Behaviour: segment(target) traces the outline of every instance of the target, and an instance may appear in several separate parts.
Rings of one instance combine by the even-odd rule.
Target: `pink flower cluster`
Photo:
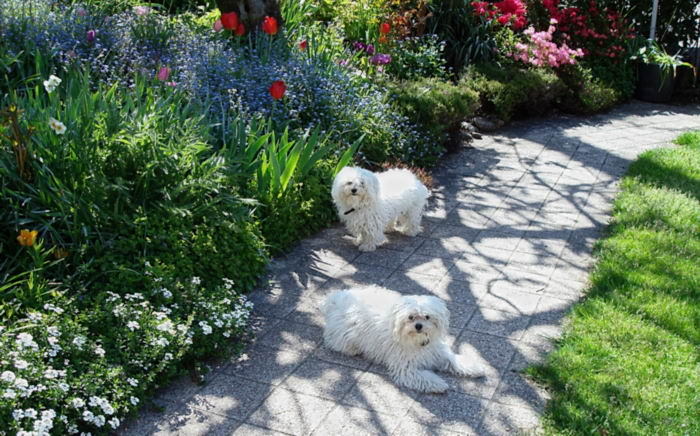
[[[529,43],[519,43],[515,44],[515,52],[510,54],[516,60],[539,67],[547,66],[555,68],[568,64],[572,65],[576,63],[575,58],[584,56],[584,52],[580,49],[575,50],[570,48],[564,42],[560,47],[552,41],[552,35],[556,31],[555,24],[558,22],[553,18],[547,31],[535,32],[535,29],[531,26],[523,32],[529,39]]]

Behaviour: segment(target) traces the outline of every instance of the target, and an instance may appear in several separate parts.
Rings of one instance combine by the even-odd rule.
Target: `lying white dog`
[[[485,374],[485,368],[477,362],[470,362],[463,356],[455,355],[445,341],[449,320],[449,313],[443,301],[433,296],[405,296],[378,286],[365,287],[336,291],[328,296],[321,309],[325,318],[324,341],[330,349],[348,355],[362,355],[371,360],[386,366],[391,376],[398,385],[424,392],[440,393],[448,390],[448,384],[431,370],[447,371],[460,376],[479,377]]]
[[[416,236],[422,229],[420,224],[422,215],[429,193],[428,189],[422,184],[412,172],[406,169],[392,169],[378,174],[356,167],[344,167],[333,181],[332,196],[340,218],[350,233],[357,237],[357,243],[361,251],[372,251],[387,240],[384,231],[398,231],[409,236]]]

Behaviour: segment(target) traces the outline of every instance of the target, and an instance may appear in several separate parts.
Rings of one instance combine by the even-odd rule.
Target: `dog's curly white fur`
[[[348,355],[362,355],[375,362],[385,365],[396,384],[423,392],[440,393],[448,390],[448,384],[432,370],[446,371],[460,376],[479,377],[485,374],[485,368],[479,363],[453,353],[445,340],[449,323],[449,313],[443,301],[433,296],[406,296],[378,286],[370,286],[336,291],[328,296],[321,308],[325,318],[324,339],[326,346],[335,351]]]
[[[412,172],[406,169],[392,169],[376,174],[358,167],[345,167],[338,174],[333,181],[332,194],[333,200],[337,208],[340,219],[357,239],[358,248],[363,251],[373,251],[378,246],[386,242],[385,231],[398,231],[409,236],[414,236],[421,232],[421,218],[429,193],[428,189],[422,184]]]

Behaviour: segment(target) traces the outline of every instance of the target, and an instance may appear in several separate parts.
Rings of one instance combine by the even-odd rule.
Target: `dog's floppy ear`
[[[351,167],[344,167],[336,176],[333,181],[331,192],[332,197],[337,204],[341,196],[343,183],[348,180],[347,179],[349,173],[350,175]]]
[[[362,175],[366,185],[366,188],[370,198],[373,200],[377,199],[379,196],[379,192],[380,188],[379,181],[375,174],[369,171],[363,170]]]
[[[393,306],[391,311],[392,317],[392,332],[393,338],[397,341],[401,341],[401,329],[405,319],[408,306],[406,296],[398,300]]]
[[[427,307],[431,313],[430,314],[434,319],[437,327],[442,334],[446,334],[448,330],[449,326],[449,312],[443,300],[434,296],[425,297]]]

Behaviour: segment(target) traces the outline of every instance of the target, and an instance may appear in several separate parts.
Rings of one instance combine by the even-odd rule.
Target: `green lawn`
[[[571,324],[544,366],[531,368],[530,373],[552,391],[552,399],[545,414],[544,426],[548,434],[634,435],[700,435],[700,132],[682,134],[676,141],[680,146],[646,152],[633,164],[622,182],[622,189],[615,203],[614,218],[607,237],[596,248],[597,266],[591,277],[591,287],[586,299],[575,307],[571,315]]]

